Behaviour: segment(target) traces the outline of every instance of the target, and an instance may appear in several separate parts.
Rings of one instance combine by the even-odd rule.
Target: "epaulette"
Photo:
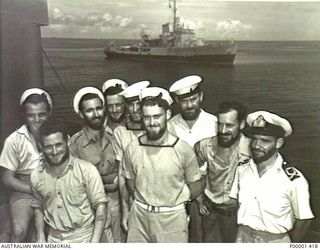
[[[239,162],[237,166],[240,166],[246,164],[250,161],[249,157],[248,159],[243,160]]]
[[[83,135],[83,131],[82,130],[78,132],[71,137],[71,141],[75,142]]]
[[[282,166],[283,169],[286,174],[291,181],[296,180],[294,179],[300,178],[300,175],[298,171],[293,167],[287,163],[288,162],[283,161]]]

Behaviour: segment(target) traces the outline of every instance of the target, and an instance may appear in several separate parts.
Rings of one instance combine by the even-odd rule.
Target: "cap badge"
[[[252,126],[255,127],[266,127],[267,123],[267,122],[262,115],[259,115],[256,120],[253,121]]]

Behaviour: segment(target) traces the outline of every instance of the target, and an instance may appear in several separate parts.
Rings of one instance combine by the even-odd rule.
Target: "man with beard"
[[[114,131],[114,136],[115,140],[114,147],[117,159],[120,165],[119,170],[119,186],[121,199],[122,219],[121,224],[126,233],[128,229],[128,218],[130,202],[130,197],[126,187],[125,180],[122,174],[123,166],[123,155],[126,148],[134,139],[143,134],[144,131],[142,127],[141,120],[141,110],[139,96],[141,90],[149,86],[151,82],[147,81],[140,81],[131,85],[119,94],[125,98],[126,106],[128,113],[128,119],[127,123],[123,126],[118,126]]]
[[[20,104],[26,124],[25,124],[7,138],[4,143],[0,158],[0,165],[4,170],[2,179],[5,186],[11,191],[9,205],[12,229],[11,242],[24,242],[29,241],[28,232],[33,232],[30,222],[33,216],[33,212],[30,206],[32,198],[32,192],[30,182],[30,175],[33,169],[37,168],[40,164],[41,160],[41,150],[39,137],[39,131],[40,127],[49,117],[52,111],[52,99],[46,91],[38,88],[32,88],[25,91],[22,95],[20,100]]]
[[[250,147],[252,155],[252,159],[238,166],[236,173],[234,182],[229,196],[239,201],[238,219],[239,228],[235,242],[256,243],[260,242],[264,243],[271,242],[300,242],[309,227],[313,215],[310,207],[308,182],[299,170],[284,161],[281,155],[278,151],[283,146],[285,137],[289,136],[292,132],[292,128],[289,122],[284,118],[272,113],[265,111],[257,111],[247,116],[247,129],[244,131],[251,139]]]
[[[155,87],[143,89],[141,93],[143,122],[146,132],[146,134],[139,137],[132,141],[125,150],[124,160],[125,158],[124,172],[129,190],[134,199],[130,212],[128,230],[128,238],[127,242],[145,242],[154,243],[175,242],[184,243],[188,242],[188,225],[185,204],[189,199],[197,196],[201,191],[201,175],[195,154],[190,146],[171,133],[167,129],[167,121],[170,117],[171,113],[168,107],[172,104],[172,99],[167,91],[160,88]]]
[[[45,242],[44,225],[44,221],[48,226],[48,243],[79,243],[92,242],[97,243],[101,241],[104,236],[103,233],[106,222],[108,202],[100,175],[95,166],[92,164],[74,157],[69,154],[67,133],[62,128],[63,125],[56,120],[51,120],[41,126],[41,140],[44,156],[46,161],[38,168],[33,171],[31,175],[31,182],[34,195],[33,203],[30,205],[34,208],[37,234],[37,242]]]
[[[103,91],[106,103],[106,109],[107,115],[106,124],[113,130],[120,125],[125,125],[126,121],[126,117],[125,102],[124,97],[120,94],[124,89],[128,87],[127,83],[122,80],[118,79],[109,79],[104,83],[102,87],[102,91]]]
[[[105,190],[110,201],[108,207],[111,214],[111,227],[114,242],[120,242],[122,237],[120,223],[121,217],[119,189],[118,186],[118,165],[113,148],[113,138],[111,129],[107,126],[104,126],[105,118],[105,114],[104,97],[100,90],[94,87],[84,87],[75,94],[73,102],[74,110],[84,122],[84,126],[82,130],[72,136],[70,140],[70,151],[72,155],[89,162],[96,166],[102,178]],[[111,240],[110,233],[107,237]],[[105,234],[109,233],[108,228]]]
[[[199,75],[190,75],[175,82],[169,89],[180,109],[180,113],[173,117],[168,124],[168,130],[173,133],[193,147],[195,143],[205,138],[211,137],[217,135],[217,117],[206,112],[200,107],[203,100],[203,93],[200,86],[202,79]],[[203,242],[202,224],[197,203],[193,201],[189,204],[190,222],[190,228],[189,232],[190,236],[190,242]],[[207,166],[206,165],[200,167],[204,174]]]
[[[224,102],[219,106],[217,114],[218,118],[218,135],[216,136],[204,139],[195,144],[195,150],[200,164],[207,163],[207,170],[205,192],[197,198],[200,213],[203,215],[202,225],[203,229],[204,242],[234,242],[236,237],[237,229],[237,204],[235,200],[230,198],[229,195],[238,162],[244,162],[250,158],[249,139],[241,134],[241,130],[245,127],[246,109],[243,105],[237,102]]]

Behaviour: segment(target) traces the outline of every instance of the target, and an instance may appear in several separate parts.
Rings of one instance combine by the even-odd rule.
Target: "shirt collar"
[[[93,142],[97,142],[96,138],[91,134],[87,128],[88,127],[84,127],[83,129],[84,139],[82,145],[84,148]],[[102,136],[101,141],[102,139],[102,146],[103,148],[106,143],[109,143],[110,139],[110,138],[113,134],[113,132],[111,128],[109,126],[105,125],[102,130],[103,135]]]
[[[187,123],[184,118],[183,118],[181,113],[180,112],[177,116],[180,121],[179,122],[180,125],[183,125],[183,127],[187,128],[189,131],[190,129]],[[197,123],[202,120],[203,120],[203,118],[206,112],[202,109],[200,109],[200,112],[198,117],[193,125],[191,129],[194,127],[195,127],[196,123]]]
[[[31,134],[28,129],[26,124],[24,124],[24,125],[20,127],[17,131],[18,134],[22,134],[23,135],[29,140],[31,140],[32,135]]]

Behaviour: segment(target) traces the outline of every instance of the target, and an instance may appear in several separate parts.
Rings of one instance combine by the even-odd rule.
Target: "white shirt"
[[[40,166],[42,157],[40,153],[37,148],[35,140],[28,130],[26,125],[24,125],[8,136],[4,143],[3,149],[1,153],[0,160],[0,165],[5,168],[9,170],[15,171],[16,173],[23,174],[31,174],[32,170]]]
[[[195,143],[203,139],[215,136],[217,133],[217,120],[216,116],[208,113],[201,109],[199,116],[196,121],[193,125],[191,129],[183,118],[181,114],[174,116],[168,123],[168,130],[177,136],[182,140],[186,142],[192,147],[193,147]]]
[[[310,197],[309,192],[308,183],[302,173],[290,166],[290,170],[296,178],[289,178],[282,166],[284,161],[282,157],[279,153],[275,163],[276,164],[260,177],[258,173],[256,164],[252,160],[242,165],[238,166],[232,188],[230,193],[230,197],[238,199],[239,203],[238,218],[238,224],[246,225],[257,230],[278,234],[290,231],[293,227],[295,219],[310,219],[314,217],[310,207],[309,199]]]

